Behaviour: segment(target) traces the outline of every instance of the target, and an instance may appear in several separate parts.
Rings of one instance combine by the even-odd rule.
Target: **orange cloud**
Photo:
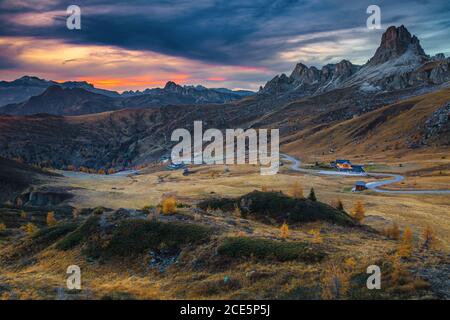
[[[227,79],[223,77],[210,77],[206,79],[209,81],[224,81]]]
[[[37,40],[31,37],[0,37],[0,50],[5,49],[14,54],[15,60],[21,66],[14,70],[2,70],[2,73],[17,77],[25,74],[38,76],[47,79],[58,79],[82,81],[86,81],[98,87],[119,91],[130,90],[141,90],[147,88],[164,86],[167,81],[174,81],[180,84],[197,84],[233,87],[242,87],[245,83],[231,80],[240,75],[257,74],[266,73],[259,68],[241,66],[215,65],[185,58],[172,56],[149,51],[127,50],[115,46],[97,45],[76,45],[53,39],[41,39]]]

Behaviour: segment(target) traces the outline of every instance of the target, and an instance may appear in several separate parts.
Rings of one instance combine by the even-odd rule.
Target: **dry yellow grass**
[[[78,208],[104,206],[115,209],[122,208],[141,208],[150,203],[157,203],[166,194],[173,194],[175,189],[178,201],[190,202],[214,195],[234,197],[259,189],[266,184],[272,190],[289,193],[293,185],[297,183],[307,188],[314,187],[318,199],[324,202],[332,204],[336,199],[340,200],[348,211],[352,208],[355,202],[360,201],[364,203],[366,218],[363,222],[381,230],[391,225],[394,221],[398,223],[400,227],[411,225],[415,231],[421,233],[428,225],[434,230],[436,237],[442,244],[444,248],[450,249],[450,203],[448,195],[391,195],[367,192],[357,194],[349,192],[350,187],[360,178],[328,176],[319,176],[308,174],[288,172],[288,166],[283,166],[279,174],[272,176],[261,176],[257,166],[230,166],[228,174],[219,176],[213,180],[209,177],[210,170],[223,172],[225,166],[202,167],[195,167],[196,173],[184,177],[180,171],[166,172],[156,172],[130,177],[96,176],[85,176],[78,178],[61,178],[49,182],[52,186],[73,187],[74,198],[70,200],[70,204]],[[166,176],[163,182],[158,182],[158,176]]]

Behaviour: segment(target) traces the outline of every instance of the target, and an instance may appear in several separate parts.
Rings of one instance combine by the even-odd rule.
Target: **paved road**
[[[315,174],[332,175],[357,176],[364,177],[362,176],[381,177],[385,177],[390,179],[380,181],[370,182],[366,184],[366,187],[371,190],[376,192],[392,194],[450,194],[450,190],[446,189],[442,190],[411,190],[407,189],[401,190],[390,190],[380,189],[380,187],[399,182],[404,180],[404,176],[396,174],[386,173],[345,173],[337,171],[324,171],[309,169],[305,169],[300,167],[301,163],[300,160],[286,154],[281,154],[282,158],[292,163],[290,167],[292,170],[297,171],[311,173]]]
[[[105,180],[126,177],[130,175],[138,174],[139,170],[123,170],[125,171],[120,171],[113,174],[104,175],[98,174],[93,174],[75,171],[60,171],[64,176],[69,178],[86,179],[107,179]]]

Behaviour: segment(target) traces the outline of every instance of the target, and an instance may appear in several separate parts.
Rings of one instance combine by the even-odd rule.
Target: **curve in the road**
[[[399,182],[404,180],[404,176],[396,174],[386,173],[370,173],[370,176],[379,177],[386,177],[390,179],[380,181],[370,182],[366,184],[367,188],[376,192],[394,194],[450,194],[450,190],[446,189],[438,190],[392,190],[380,189],[380,187],[388,185]],[[290,168],[295,171],[327,175],[334,175],[357,176],[369,176],[368,174],[352,173],[344,173],[337,171],[324,171],[309,169],[305,169],[300,167],[301,163],[300,160],[286,154],[281,154],[284,160],[286,160],[292,163]]]

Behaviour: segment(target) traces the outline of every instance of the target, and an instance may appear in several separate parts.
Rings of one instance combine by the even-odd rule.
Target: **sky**
[[[277,74],[290,73],[298,62],[319,67],[346,59],[356,64],[363,64],[371,57],[378,46],[383,32],[390,25],[405,25],[411,33],[417,35],[425,51],[431,55],[442,52],[450,56],[450,0],[345,1],[239,0],[137,0],[133,1],[75,0],[0,0],[0,80],[12,80],[28,74],[49,80],[62,81],[72,80],[89,82],[98,87],[120,91],[160,87],[170,80],[181,84],[256,90]],[[375,4],[381,8],[381,30],[370,30],[366,28],[367,6]],[[66,25],[68,5],[78,5],[81,10],[81,30],[69,30]]]

